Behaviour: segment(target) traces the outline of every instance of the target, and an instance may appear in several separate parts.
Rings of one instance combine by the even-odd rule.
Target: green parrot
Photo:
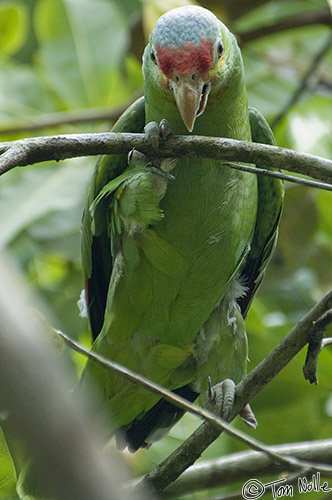
[[[103,156],[99,160],[91,183],[82,223],[82,264],[86,282],[85,297],[94,342],[92,349],[106,357],[116,361],[192,401],[200,397],[201,404],[207,404],[208,378],[213,386],[227,378],[237,383],[246,375],[248,352],[244,320],[253,297],[262,279],[275,246],[283,200],[283,185],[279,180],[240,171],[221,164],[220,160],[202,158],[164,159],[157,164],[135,151],[128,155]],[[161,16],[155,25],[143,57],[144,96],[130,106],[113,127],[113,132],[142,132],[148,123],[147,138],[154,144],[156,122],[160,123],[161,140],[167,135],[164,118],[174,134],[194,134],[274,144],[273,134],[259,111],[248,108],[241,55],[235,37],[209,10],[196,6],[186,6],[174,9]],[[143,388],[88,361],[78,387],[89,397],[95,393],[94,409],[108,436],[116,435],[118,447],[135,451],[161,438],[183,416],[183,411]]]

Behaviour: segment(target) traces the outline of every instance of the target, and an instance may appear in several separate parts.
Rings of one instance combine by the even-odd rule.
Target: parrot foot
[[[234,403],[235,390],[235,386],[234,382],[230,379],[226,379],[212,387],[211,380],[208,376],[208,388],[207,393],[208,409],[210,409],[216,413],[224,419],[224,420],[229,421],[230,413]]]
[[[145,126],[144,130],[146,137],[147,141],[151,144],[152,148],[157,152],[161,141],[165,141],[170,134],[171,134],[171,130],[168,121],[163,118],[159,124],[154,121],[150,122]]]
[[[210,376],[208,379],[207,402],[207,408],[216,413],[228,422],[230,418],[231,411],[234,405],[235,391],[236,387],[234,382],[230,379],[226,379],[212,387]],[[257,428],[257,421],[253,412],[249,404],[248,404],[240,411],[240,416],[249,427],[253,429]]]
[[[159,161],[159,166],[155,166],[149,158],[143,153],[142,153],[134,148],[128,153],[128,166],[148,166],[151,171],[167,180],[173,180],[176,178],[167,171],[173,169],[175,165],[171,164],[171,168],[167,168],[167,164],[168,165],[175,160],[172,158],[165,158]]]
[[[171,133],[170,125],[166,119],[162,119],[159,124],[154,121],[150,122],[145,126],[144,130],[146,137],[147,141],[151,144],[152,148],[157,152],[159,148],[160,141],[165,141]]]
[[[160,143],[166,140],[171,133],[170,125],[166,119],[162,119],[159,124],[159,126],[157,122],[150,122],[146,125],[144,129],[147,141],[150,143],[154,152],[158,152],[159,147]],[[149,160],[150,170],[154,173],[168,180],[173,180],[176,178],[171,174],[169,173],[175,166],[177,162],[177,158],[158,158],[157,156],[153,156],[153,158]]]

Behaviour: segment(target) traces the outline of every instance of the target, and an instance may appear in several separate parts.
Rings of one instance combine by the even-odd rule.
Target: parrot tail
[[[121,450],[127,447],[130,452],[135,452],[140,448],[148,448],[156,441],[160,439],[169,432],[170,428],[174,426],[183,415],[184,411],[165,400],[162,399],[140,418],[137,418],[128,426],[121,427],[116,433],[116,440],[117,448]],[[186,399],[191,402],[195,401],[199,394],[191,389],[189,385],[187,385],[172,391],[176,394]]]

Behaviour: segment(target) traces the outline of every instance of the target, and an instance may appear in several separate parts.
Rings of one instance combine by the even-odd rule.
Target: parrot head
[[[233,36],[222,22],[218,20],[214,14],[208,10],[198,6],[186,6],[173,9],[161,16],[155,25],[143,57],[143,71],[145,82],[153,80],[154,84],[162,88],[164,94],[163,99],[167,101],[173,100],[188,131],[192,132],[197,117],[204,113],[210,94],[226,90],[232,67],[235,72],[237,67],[243,68],[239,49]],[[233,64],[238,59],[238,64]]]

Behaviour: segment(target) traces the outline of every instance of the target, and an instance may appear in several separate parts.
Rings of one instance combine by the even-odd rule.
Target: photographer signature
[[[286,482],[286,478],[282,478],[274,481],[263,484],[263,483],[256,479],[250,479],[242,486],[242,497],[246,500],[255,500],[261,497],[269,487],[271,489],[273,500],[286,496],[293,497],[294,493],[294,486],[287,484],[280,484]],[[299,493],[318,492],[328,492],[332,491],[332,488],[328,485],[327,481],[321,482],[320,472],[312,475],[312,480],[308,481],[306,477],[298,478],[297,485],[297,489]]]

